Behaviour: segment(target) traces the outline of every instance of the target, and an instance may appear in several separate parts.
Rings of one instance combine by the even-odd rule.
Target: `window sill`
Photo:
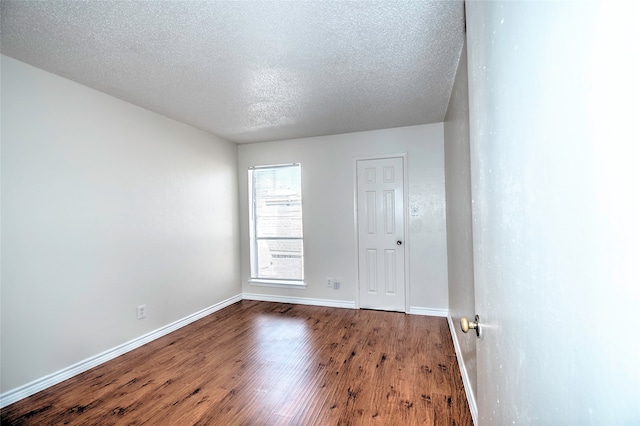
[[[274,287],[289,288],[306,289],[306,283],[303,281],[281,280],[263,279],[257,279],[249,279],[249,284],[253,286]]]

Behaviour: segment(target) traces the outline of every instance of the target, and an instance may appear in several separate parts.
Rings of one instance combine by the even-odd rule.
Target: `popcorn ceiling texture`
[[[464,36],[463,4],[459,1],[306,2],[156,1],[6,1],[2,0],[1,53],[238,143],[285,139],[440,122],[444,119]]]

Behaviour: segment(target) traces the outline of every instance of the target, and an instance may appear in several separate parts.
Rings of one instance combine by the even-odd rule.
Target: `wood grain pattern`
[[[369,425],[473,425],[446,319],[380,311],[355,310],[251,301],[242,301],[82,374],[7,407],[0,412],[3,425],[86,424],[115,425]]]

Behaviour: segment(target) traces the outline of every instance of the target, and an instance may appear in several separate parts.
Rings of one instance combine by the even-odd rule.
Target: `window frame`
[[[300,163],[288,163],[286,164],[252,166],[248,168],[249,222],[250,254],[250,275],[249,282],[251,285],[271,287],[283,287],[304,289],[306,286],[304,279],[304,235],[303,227],[304,221],[302,211],[302,169]],[[301,218],[302,226],[300,230],[300,237],[279,236],[263,237],[257,236],[256,201],[255,193],[256,181],[256,176],[255,171],[282,168],[288,168],[290,167],[297,167],[300,174],[300,200]],[[258,241],[270,241],[282,240],[299,240],[301,243],[301,279],[282,278],[258,277],[259,252],[258,245]]]

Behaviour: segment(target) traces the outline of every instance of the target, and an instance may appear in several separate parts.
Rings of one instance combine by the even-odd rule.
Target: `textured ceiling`
[[[443,121],[464,38],[463,3],[459,1],[326,1],[322,2],[248,1],[3,1],[1,5],[1,52],[6,55],[238,143],[275,140],[386,128]]]

